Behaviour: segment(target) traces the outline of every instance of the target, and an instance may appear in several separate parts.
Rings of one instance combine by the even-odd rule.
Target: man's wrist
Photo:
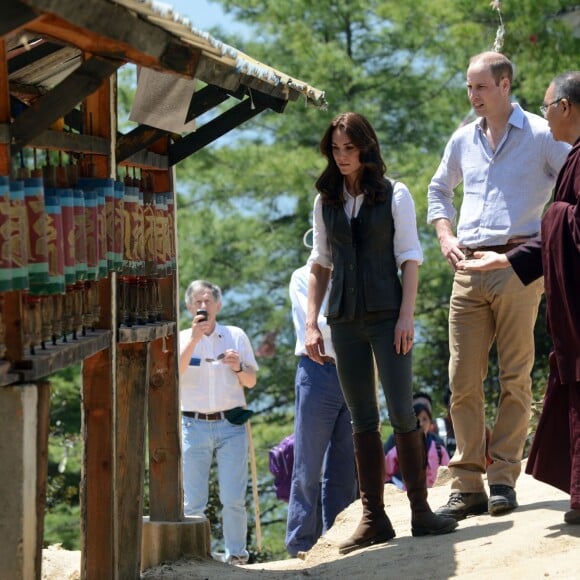
[[[245,370],[245,366],[243,362],[240,361],[240,365],[239,370],[234,370],[233,372],[237,374],[238,374],[244,371]]]

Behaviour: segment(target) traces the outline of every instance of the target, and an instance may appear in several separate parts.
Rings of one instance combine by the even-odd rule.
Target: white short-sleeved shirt
[[[237,374],[232,371],[231,367],[218,360],[218,356],[228,349],[236,350],[239,354],[242,363],[258,371],[258,367],[250,341],[244,331],[234,326],[224,326],[217,323],[214,332],[208,336],[204,335],[196,347],[191,357],[189,365],[186,370],[180,377],[180,396],[181,410],[208,413],[218,412],[246,405],[244,389],[239,383]],[[184,350],[191,337],[191,328],[180,331],[180,353]]]

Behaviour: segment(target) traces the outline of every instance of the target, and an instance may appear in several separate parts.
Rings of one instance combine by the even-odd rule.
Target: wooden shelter
[[[82,578],[126,579],[139,577],[140,569],[170,554],[177,556],[193,548],[207,555],[209,536],[207,521],[187,521],[183,516],[180,449],[177,353],[178,298],[177,293],[174,165],[267,108],[282,113],[288,102],[303,99],[317,107],[325,107],[324,93],[218,41],[171,13],[161,14],[148,2],[125,0],[3,0],[0,27],[0,416],[3,436],[0,440],[0,579],[40,579],[46,487],[50,399],[49,374],[82,361],[82,432],[84,444],[81,490]],[[235,103],[229,108],[220,107],[210,121],[180,137],[162,127],[140,124],[126,135],[119,132],[117,117],[117,70],[126,63],[189,81],[201,81],[186,104],[184,126],[227,101]],[[147,447],[149,456],[150,527],[161,527],[159,553],[141,562],[144,470]]]

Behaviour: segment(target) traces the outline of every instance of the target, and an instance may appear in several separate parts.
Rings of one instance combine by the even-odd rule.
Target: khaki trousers
[[[488,359],[490,349],[495,339],[498,354],[500,394],[499,405],[489,444],[489,453],[493,462],[487,469],[489,485],[502,484],[514,487],[520,473],[523,448],[527,436],[531,399],[531,374],[534,358],[534,339],[533,332],[543,287],[542,278],[527,286],[523,285],[511,268],[486,272],[456,272],[454,280],[449,312],[450,386],[452,392],[451,413],[458,448],[449,464],[452,477],[452,490],[464,493],[484,491],[482,475],[486,472],[485,445],[485,417],[483,383],[488,371]]]

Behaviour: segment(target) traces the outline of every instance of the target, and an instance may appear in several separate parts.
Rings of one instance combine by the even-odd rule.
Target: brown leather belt
[[[510,239],[507,244],[502,245],[486,246],[481,246],[473,248],[466,248],[462,247],[461,249],[465,255],[466,259],[474,259],[474,252],[483,251],[491,251],[502,254],[506,253],[511,250],[528,241],[536,236],[530,236],[526,237],[519,237]]]
[[[182,411],[182,415],[190,418],[208,421],[224,420],[225,416],[224,412],[204,413],[198,412]]]

